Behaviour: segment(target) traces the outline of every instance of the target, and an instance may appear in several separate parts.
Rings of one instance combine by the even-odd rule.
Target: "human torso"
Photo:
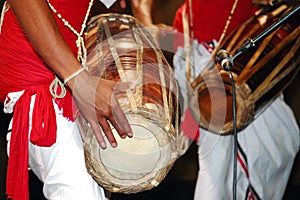
[[[231,13],[231,11],[236,0],[191,0],[191,4],[189,4],[189,0],[186,0],[185,4],[177,11],[174,21],[174,26],[178,31],[182,33],[184,32],[182,22],[183,7],[186,6],[186,15],[193,18],[193,23],[189,23],[190,31],[193,31],[194,39],[196,39],[200,42],[209,42],[214,39],[218,40],[223,32],[227,21]],[[227,35],[236,27],[246,20],[248,18],[253,15],[256,8],[252,3],[252,0],[238,0],[234,11],[231,17],[230,24],[227,30]],[[182,41],[178,41],[178,45],[182,45]],[[192,7],[192,13],[189,12]]]
[[[46,65],[30,43],[26,38],[11,9],[8,9],[5,13],[0,36],[0,68],[1,66],[0,75],[0,100],[3,101],[7,92],[16,91],[39,85],[49,85],[54,78],[54,74]],[[81,26],[88,7],[89,0],[52,0],[50,1],[60,15],[71,24],[74,29],[80,32]],[[74,53],[75,55],[77,51],[75,42],[77,37],[69,28],[65,26],[61,20],[55,15],[57,21],[62,34]]]

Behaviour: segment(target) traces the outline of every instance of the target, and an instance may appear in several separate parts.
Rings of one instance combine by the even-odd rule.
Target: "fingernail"
[[[126,2],[125,1],[121,1],[120,4],[121,8],[124,8],[122,9],[126,8]]]
[[[135,0],[132,1],[132,2],[135,7],[138,7],[139,5],[139,1]]]
[[[127,135],[129,136],[127,137],[133,137],[133,135],[130,131]]]
[[[101,142],[100,144],[101,148],[106,149],[106,147],[107,147],[105,142]]]
[[[121,138],[124,139],[126,138],[126,135],[122,135]]]
[[[116,148],[117,147],[117,143],[113,143],[111,144],[113,148]]]
[[[132,80],[129,85],[130,89],[131,89],[135,88],[138,81],[137,79],[133,80]]]

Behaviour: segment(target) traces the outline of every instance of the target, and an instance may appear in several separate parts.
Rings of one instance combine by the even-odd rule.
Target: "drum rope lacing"
[[[186,58],[187,62],[186,66],[187,74],[187,81],[190,82],[192,77],[195,78],[197,72],[195,68],[193,52],[192,54],[191,52],[193,49],[194,32],[193,28],[194,28],[192,11],[193,7],[192,0],[188,0],[189,16],[189,25],[187,26],[183,25],[184,27],[184,38],[185,38],[187,33],[190,38],[192,38],[190,40],[186,40],[184,43],[186,51]],[[214,57],[219,45],[223,42],[232,18],[235,12],[239,0],[235,0],[233,4],[229,15],[226,21],[224,28],[220,37],[218,41],[218,46],[214,48],[213,52],[211,53],[211,57]],[[184,13],[183,16],[183,22],[185,21],[184,17]],[[190,63],[192,64],[192,68],[190,67]]]
[[[86,56],[87,58],[87,51],[85,47],[83,36],[84,30],[85,30],[87,21],[92,7],[94,3],[94,0],[90,0],[84,19],[82,23],[80,32],[79,32],[59,13],[51,3],[47,0],[47,2],[49,6],[53,13],[55,13],[58,18],[63,22],[65,26],[71,30],[77,37],[76,44],[77,49],[78,47],[78,53],[77,57],[80,62],[82,63],[82,68],[86,68],[87,61]],[[66,90],[64,86],[64,84],[56,75],[55,78],[49,86],[50,92],[54,98],[63,98],[66,94]],[[58,93],[58,87],[62,88],[60,93]]]
[[[237,6],[239,0],[235,0],[232,7],[229,15],[226,22],[225,26],[221,35],[218,41],[218,45],[220,45],[223,41],[225,37],[226,33],[231,22],[231,20],[233,16]],[[212,54],[213,56],[215,52],[218,48],[215,48]]]
[[[189,10],[189,14],[190,20],[188,21],[190,26],[184,25],[184,20],[186,20],[186,18],[182,17],[183,19],[183,24],[185,33],[184,37],[185,39],[187,33],[190,36],[192,40],[185,40],[186,44],[184,44],[184,48],[186,55],[185,54],[186,63],[186,67],[187,83],[189,84],[191,81],[191,77],[195,78],[196,76],[196,72],[193,52],[190,51],[194,51],[193,43],[194,39],[193,21],[192,10],[192,0],[188,1]],[[230,13],[226,21],[224,28],[220,37],[217,45],[213,50],[211,54],[211,58],[215,57],[216,53],[224,39],[226,34],[232,18],[235,12],[239,0],[234,0]],[[235,130],[234,133],[234,145],[233,149],[234,153],[233,174],[233,181],[232,186],[233,200],[237,199],[236,198],[237,174],[237,135]],[[232,76],[231,71],[228,71],[232,85],[233,93],[233,100],[232,102],[234,111],[233,112],[233,116],[235,120],[236,116],[235,105],[235,92],[234,81]],[[204,69],[208,67],[209,64],[210,66],[210,62],[208,62],[207,66],[204,67]],[[192,60],[192,68],[190,65]],[[234,127],[235,125],[237,123],[234,123]]]
[[[166,113],[166,117],[167,125],[165,128],[169,131],[172,122],[170,117],[171,113],[169,106],[170,104],[171,106],[171,96],[170,98],[171,93],[169,91],[169,97],[167,100],[167,93],[166,88],[167,88],[163,71],[164,71],[163,67],[162,58],[159,51],[154,47],[152,42],[151,42],[149,37],[144,32],[142,27],[138,27],[137,29],[133,27],[133,36],[137,42],[137,58],[136,67],[138,71],[138,74],[142,74],[142,62],[143,58],[142,57],[143,51],[141,38],[138,36],[137,32],[141,34],[147,41],[151,46],[155,53],[157,58],[159,70],[159,76],[161,81],[160,83],[162,87],[162,92],[164,108],[164,112]],[[106,22],[107,22],[107,18],[105,22],[104,20],[104,30],[106,34],[108,43],[110,45],[110,49],[113,57],[116,63],[117,69],[121,79],[124,83],[128,81],[125,75],[123,66],[122,65],[120,58],[117,53],[116,49],[114,46],[114,42],[108,26]],[[131,108],[134,112],[137,108],[137,102],[135,102],[140,100],[135,98],[130,98],[133,96],[132,91],[128,90],[126,91],[131,107]],[[142,77],[138,77],[139,84],[142,84]],[[170,88],[172,91],[173,87],[172,81],[170,81]],[[128,17],[127,21],[131,21],[130,17]],[[169,98],[169,103],[168,101]]]
[[[191,78],[191,76],[193,76],[193,80],[195,77],[195,67],[194,54],[190,52],[193,51],[194,46],[193,42],[194,38],[194,25],[193,21],[192,6],[192,0],[190,0],[188,1],[189,11],[189,18],[190,16],[189,25],[190,27],[188,28],[192,31],[190,31],[190,36],[192,40],[190,43],[189,40],[185,43],[187,43],[186,47],[187,49],[187,58],[189,59],[191,57],[191,60],[193,64],[192,67],[193,65],[192,69],[193,71],[191,72],[190,64],[190,60],[186,63],[187,77],[188,82],[190,82]],[[193,75],[191,75],[192,73]]]
[[[134,38],[137,43],[137,52],[136,57],[137,61],[136,64],[136,68],[138,76],[136,85],[141,87],[142,83],[143,59],[143,48],[141,36],[143,37],[154,51],[156,55],[159,72],[160,83],[162,88],[162,99],[165,116],[166,124],[164,128],[171,138],[175,138],[172,132],[173,128],[175,129],[175,133],[177,133],[178,141],[177,145],[178,155],[183,155],[188,148],[188,140],[183,135],[179,135],[179,105],[177,100],[176,103],[176,110],[175,123],[173,127],[172,122],[172,114],[171,110],[169,106],[173,104],[172,93],[175,92],[177,97],[179,96],[178,94],[177,85],[170,79],[168,87],[166,83],[166,78],[164,74],[164,70],[163,57],[160,50],[155,47],[155,43],[153,42],[151,37],[144,27],[141,24],[137,23],[136,26],[132,26],[133,34],[132,34]],[[114,45],[114,41],[108,26],[107,22],[119,18],[110,13],[111,20],[108,16],[102,15],[104,18],[102,23],[104,24],[101,32],[105,32],[106,37],[113,57],[121,80],[124,82],[128,81],[125,75],[121,60],[116,51],[116,47]],[[142,91],[137,87],[135,93],[140,93],[140,95],[136,95],[133,99],[134,94],[130,90],[126,91],[130,106],[133,112],[137,111],[137,104],[138,106],[143,99],[140,99]],[[128,15],[123,22],[130,23],[135,19],[129,16]],[[102,48],[97,48],[99,54],[103,56]],[[98,41],[101,47],[102,45],[102,39],[99,39]],[[170,90],[167,93],[167,87]],[[171,69],[170,73],[173,73]]]
[[[110,47],[110,50],[113,57],[115,61],[118,73],[119,73],[120,79],[123,81],[121,82],[126,82],[128,81],[126,76],[125,71],[122,65],[122,63],[119,56],[115,46],[114,45],[114,41],[112,37],[111,33],[106,20],[105,22],[104,20],[104,30],[107,36],[107,40]],[[139,100],[135,98],[131,98],[134,96],[131,91],[132,90],[126,90],[127,97],[131,106],[131,109],[132,107],[133,111],[136,111],[137,107],[137,102],[135,101]],[[143,49],[139,48],[138,48],[140,52]],[[138,46],[141,47],[141,45],[139,42]],[[139,63],[138,61],[137,64]]]

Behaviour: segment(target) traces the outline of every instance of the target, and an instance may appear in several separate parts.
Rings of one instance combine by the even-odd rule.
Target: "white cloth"
[[[29,166],[38,177],[44,184],[43,188],[43,192],[46,198],[50,200],[105,200],[106,198],[103,190],[88,173],[85,165],[83,145],[79,131],[75,122],[68,121],[62,114],[57,105],[53,103],[56,112],[57,122],[57,140],[55,144],[50,147],[40,147],[29,142]],[[35,96],[33,95],[30,106],[30,123],[29,128],[32,128],[31,119]]]
[[[101,2],[108,8],[112,6],[116,1],[117,0],[98,0]]]
[[[237,199],[247,199],[246,196],[249,195],[248,186],[251,185],[253,189],[253,193],[257,195],[258,199],[271,200],[282,199],[293,164],[296,155],[299,149],[299,129],[293,113],[281,96],[280,96],[244,130],[238,133],[238,139],[241,149],[244,154],[240,154],[242,163],[245,163],[245,156],[248,164],[243,167],[238,161],[237,170]],[[198,141],[198,147],[199,169],[194,198],[196,200],[225,200],[233,198],[232,192],[233,184],[233,149],[234,141],[232,135],[222,136],[200,128],[200,135]],[[180,89],[184,99],[184,109],[196,107],[191,104],[195,101],[188,98],[188,85],[185,77],[186,63],[185,52],[183,48],[178,48],[173,60],[175,73],[175,77],[179,83]],[[202,44],[194,41],[192,50],[194,59],[187,59],[192,60],[190,65],[195,66],[196,78],[205,67],[209,67],[208,63],[211,62],[207,51]],[[247,171],[249,175],[247,178]]]
[[[187,50],[181,47],[178,47],[173,59],[174,71],[174,76],[177,81],[180,88],[180,92],[184,100],[183,101],[183,111],[184,111],[189,107],[187,103],[191,103],[189,97],[191,95],[192,89],[190,83],[205,69],[203,68],[208,68],[214,64],[213,60],[211,58],[210,53],[202,43],[198,43],[198,41],[194,39],[193,44],[190,48],[192,48],[190,53],[186,53]],[[191,77],[190,81],[187,80],[186,69],[187,62],[186,57],[187,55],[191,55],[191,59],[189,59],[189,63],[188,64],[190,68]],[[215,40],[213,42],[216,47],[217,43]]]
[[[260,199],[269,200],[278,200],[282,199],[293,164],[295,156],[299,149],[299,131],[297,123],[291,110],[285,103],[282,97],[278,97],[263,113],[242,131],[238,133],[238,140],[241,147],[247,157],[249,177],[249,181],[244,171],[239,163],[237,165],[237,199],[246,199],[248,185],[251,184]],[[211,200],[232,199],[233,167],[233,135],[222,136],[200,129],[200,135],[198,145],[199,170],[195,192],[195,200],[202,200],[200,199]]]

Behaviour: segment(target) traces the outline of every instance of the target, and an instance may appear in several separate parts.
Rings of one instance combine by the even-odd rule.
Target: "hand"
[[[154,24],[152,18],[152,14],[153,0],[142,0],[144,1],[138,0],[131,0],[131,6],[134,17],[143,25],[152,36],[155,42],[159,45],[160,43],[160,38],[163,37],[167,36],[171,34],[174,34],[174,31],[172,27],[162,23]]]
[[[173,37],[174,34],[176,34],[176,32],[173,28],[172,26],[167,25],[163,23],[158,23],[160,24],[148,24],[145,28],[151,35],[154,40],[159,47],[164,46],[164,44],[161,44],[161,41],[164,41],[164,38],[169,36]],[[169,42],[169,40],[166,41]]]
[[[275,4],[273,4],[274,0],[252,0],[253,5],[254,4],[261,5],[268,5],[268,4],[272,6]]]
[[[110,124],[116,129],[121,138],[132,137],[132,131],[130,126],[125,115],[122,110],[114,94],[115,92],[119,91],[123,91],[128,88],[128,84],[117,84],[113,81],[98,78],[85,71],[77,76],[68,83],[72,91],[73,96],[80,111],[91,126],[94,132],[96,138],[99,144],[102,148],[106,148],[106,143],[102,134],[102,130],[110,143],[112,147],[116,147],[117,143],[115,138],[112,132]]]
[[[275,0],[268,0],[269,5],[273,5],[273,1]]]
[[[9,0],[10,7],[12,8],[24,32],[31,43],[39,54],[52,70],[63,80],[81,67],[81,63],[79,62],[62,36],[53,14],[46,1],[16,0]],[[102,134],[101,127],[108,140],[113,146],[118,146],[111,130],[110,123],[114,126],[120,137],[124,138],[127,136],[132,137],[132,132],[130,126],[113,93],[114,89],[116,89],[116,83],[111,81],[100,79],[85,71],[68,81],[68,86],[69,86],[80,111],[86,118],[90,124],[101,147],[105,148],[106,144]],[[24,12],[25,10],[29,12]]]
[[[120,0],[120,4],[121,8],[124,8],[122,9],[126,8],[127,4],[126,6],[126,0]],[[139,4],[139,0],[131,0],[131,3],[136,7],[137,7],[141,4]]]

